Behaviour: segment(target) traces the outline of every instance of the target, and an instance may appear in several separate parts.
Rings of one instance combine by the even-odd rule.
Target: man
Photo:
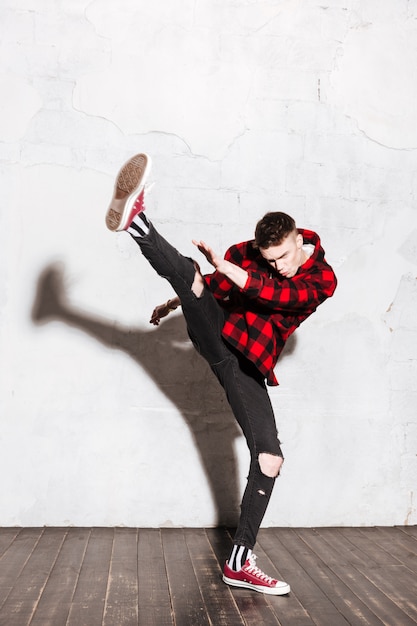
[[[233,412],[245,436],[251,455],[249,475],[241,506],[241,513],[230,557],[224,566],[223,579],[227,584],[274,595],[288,594],[291,588],[287,583],[271,578],[256,566],[253,550],[258,532],[283,461],[274,415],[266,385],[277,385],[274,367],[288,337],[336,288],[336,279],[333,271],[325,260],[318,235],[310,231],[297,229],[293,218],[281,212],[268,213],[256,224],[255,239],[230,247],[223,259],[203,241],[193,241],[216,271],[204,278],[196,262],[183,256],[159,234],[144,214],[144,190],[151,163],[148,154],[138,154],[125,163],[117,176],[114,193],[106,218],[108,229],[115,231],[127,231],[139,246],[143,254],[159,275],[169,280],[177,296],[153,310],[150,322],[158,326],[160,320],[181,304],[190,338],[198,352],[205,358],[224,389]]]

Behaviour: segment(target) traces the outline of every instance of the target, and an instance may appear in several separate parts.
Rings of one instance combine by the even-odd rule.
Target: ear
[[[299,249],[301,248],[304,242],[303,237],[299,232],[296,237],[296,242],[298,250]]]

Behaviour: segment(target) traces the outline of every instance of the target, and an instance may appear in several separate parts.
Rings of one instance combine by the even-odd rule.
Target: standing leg
[[[213,366],[212,368],[225,390],[229,402],[246,438],[251,457],[249,475],[241,507],[241,514],[234,540],[236,544],[244,546],[249,549],[254,548],[258,531],[270,499],[276,478],[283,460],[274,414],[268,393],[263,379],[254,365],[242,357],[232,354],[229,358],[220,363]],[[266,466],[269,458],[270,466]]]
[[[251,455],[249,475],[241,506],[241,513],[238,526],[234,538],[234,545],[229,561],[225,564],[223,579],[228,585],[250,588],[260,592],[275,595],[282,595],[290,592],[290,587],[287,583],[273,579],[262,572],[255,564],[256,557],[252,552],[260,526],[268,505],[276,479],[283,461],[273,410],[263,378],[252,363],[242,356],[234,354],[230,350],[230,355],[222,362],[211,366],[226,392],[228,400],[245,436]]]

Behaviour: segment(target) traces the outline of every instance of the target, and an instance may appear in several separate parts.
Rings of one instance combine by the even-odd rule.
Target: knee
[[[279,475],[283,462],[283,458],[279,456],[273,455],[269,453],[260,453],[258,459],[259,465],[262,473],[267,476],[271,478],[275,478]]]
[[[197,297],[201,297],[205,287],[205,282],[203,277],[201,273],[199,265],[194,261],[194,266],[196,271],[195,274],[194,281],[191,287],[191,289],[193,292]]]

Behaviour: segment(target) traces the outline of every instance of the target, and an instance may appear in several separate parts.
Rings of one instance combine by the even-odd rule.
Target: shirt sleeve
[[[325,266],[304,279],[296,277],[290,280],[280,280],[273,278],[269,278],[258,272],[248,269],[248,279],[241,291],[248,297],[257,301],[263,306],[275,310],[299,311],[316,307],[327,298],[332,295],[336,287],[336,278],[330,266]]]
[[[217,299],[223,299],[230,295],[231,292],[234,288],[234,284],[225,276],[216,270],[214,273],[204,276],[205,281],[210,290]]]

